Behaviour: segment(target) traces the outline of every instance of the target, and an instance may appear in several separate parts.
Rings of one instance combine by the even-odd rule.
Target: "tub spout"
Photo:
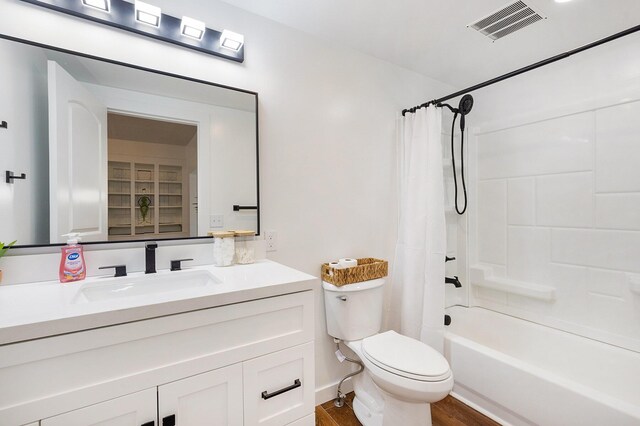
[[[452,284],[457,288],[463,287],[459,280],[457,275],[452,278],[448,277],[445,277],[445,284]]]

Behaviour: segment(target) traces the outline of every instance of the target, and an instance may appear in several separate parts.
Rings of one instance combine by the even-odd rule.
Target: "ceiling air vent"
[[[475,22],[468,25],[468,27],[473,28],[494,41],[521,29],[545,18],[522,1],[517,1],[508,5]]]

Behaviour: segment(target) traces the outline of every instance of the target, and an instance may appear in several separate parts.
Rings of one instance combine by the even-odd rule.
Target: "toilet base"
[[[370,410],[365,404],[360,401],[356,395],[353,401],[353,410],[356,416],[360,422],[364,426],[383,426],[383,418],[382,413],[375,413]]]
[[[383,412],[374,412],[367,407],[356,395],[353,401],[353,409],[356,416],[363,426],[394,426],[398,425],[409,426],[432,426],[430,404],[426,403],[423,404],[409,403],[397,400],[392,401],[386,400]]]
[[[368,371],[366,369],[361,373],[353,378],[355,396],[353,402],[353,409],[356,416],[363,426],[428,426],[432,425],[431,418],[430,404],[425,402],[421,403],[403,401],[388,393],[379,388],[373,381]]]

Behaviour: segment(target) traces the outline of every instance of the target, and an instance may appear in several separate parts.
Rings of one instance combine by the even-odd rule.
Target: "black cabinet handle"
[[[279,395],[297,388],[301,386],[301,382],[300,379],[296,379],[293,385],[284,388],[276,391],[270,394],[266,391],[262,391],[261,397],[266,400]]]
[[[173,415],[167,416],[162,419],[162,426],[175,426],[176,422],[176,418],[175,414]]]
[[[155,426],[155,421],[152,421],[145,423],[140,426]]]

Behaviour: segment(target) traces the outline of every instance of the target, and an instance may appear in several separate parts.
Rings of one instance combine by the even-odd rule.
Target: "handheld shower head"
[[[461,99],[457,110],[461,117],[460,122],[460,127],[461,131],[464,131],[465,125],[465,117],[471,110],[473,106],[474,102],[472,95],[466,93]]]
[[[467,115],[472,109],[474,102],[473,96],[469,94],[465,94],[461,99],[459,103],[458,110],[461,115]]]

